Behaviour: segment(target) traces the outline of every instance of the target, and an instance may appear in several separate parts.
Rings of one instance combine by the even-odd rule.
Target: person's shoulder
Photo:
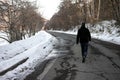
[[[85,29],[87,30],[85,31],[90,32],[88,28]]]
[[[88,30],[90,29],[86,28],[84,29]]]
[[[82,30],[81,29],[80,27],[78,31]]]
[[[89,31],[89,29],[88,28],[84,28],[85,31]]]

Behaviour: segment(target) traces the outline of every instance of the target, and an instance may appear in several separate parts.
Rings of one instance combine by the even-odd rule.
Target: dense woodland
[[[7,37],[6,39],[4,37],[0,37],[1,38],[3,38],[4,39],[11,43],[12,42],[17,40],[21,40],[21,39],[25,38],[26,33],[29,37],[33,35],[42,28],[42,27],[44,23],[44,18],[41,17],[40,13],[37,13],[37,11],[36,2],[31,3],[29,2],[27,1],[29,0],[3,0],[5,1],[0,1],[0,28],[2,31],[3,29],[6,34],[7,32]]]
[[[41,29],[44,25],[46,29],[56,29],[61,30],[59,29],[66,30],[71,29],[75,27],[77,25],[81,24],[81,22],[86,21],[84,22],[93,24],[99,21],[106,20],[113,20],[111,19],[117,20],[117,23],[120,24],[120,0],[61,0],[61,4],[59,6],[59,11],[53,15],[53,16],[46,24],[45,20],[40,13],[38,13],[36,5],[36,2],[31,2],[33,3],[28,2],[28,0],[0,0],[0,30],[3,30],[6,34],[7,32],[7,38],[1,37],[0,38],[2,38],[6,40],[11,43],[11,42],[25,38],[26,33],[29,37],[33,35],[38,31],[41,30]]]
[[[111,19],[117,20],[117,23],[120,24],[120,0],[62,0],[62,1],[59,7],[60,10],[56,13],[46,25],[48,29],[60,29],[67,30],[72,28],[77,25],[78,25],[82,22],[91,23],[93,24],[99,21],[106,20],[113,20]]]

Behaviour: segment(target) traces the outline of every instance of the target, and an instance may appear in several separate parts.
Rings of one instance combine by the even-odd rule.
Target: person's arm
[[[79,29],[77,33],[76,44],[80,43],[79,42]]]
[[[91,41],[91,35],[89,29],[88,31],[89,41]]]

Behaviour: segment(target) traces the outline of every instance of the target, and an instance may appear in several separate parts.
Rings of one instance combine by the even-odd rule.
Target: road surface
[[[85,63],[82,63],[81,50],[80,46],[79,45],[75,45],[76,37],[75,35],[65,34],[64,33],[50,32],[52,35],[56,37],[59,41],[59,46],[55,47],[55,50],[59,51],[56,54],[60,55],[56,58],[51,60],[47,60],[42,63],[38,66],[36,67],[36,71],[30,75],[26,77],[26,79],[24,80],[120,80],[120,46],[118,45],[107,42],[94,39],[90,42],[88,53],[88,55]]]

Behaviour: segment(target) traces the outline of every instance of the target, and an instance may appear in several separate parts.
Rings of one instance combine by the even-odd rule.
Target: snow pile
[[[1,38],[0,39],[0,46],[4,45],[9,44],[8,42]],[[7,40],[7,35],[4,31],[0,31],[0,37],[6,38]]]
[[[92,37],[103,40],[111,42],[118,44],[120,44],[120,26],[117,26],[115,25],[116,21],[112,20],[110,21],[104,21],[97,23],[93,26],[90,26],[90,24],[88,24],[89,26],[88,27],[92,35]]]
[[[87,29],[88,27],[91,33],[91,35],[94,39],[95,38],[106,41],[111,42],[117,44],[119,44],[120,46],[120,26],[114,24],[117,22],[114,20],[110,20],[112,21],[105,21],[99,22],[94,25],[88,24],[90,23],[86,24]],[[82,26],[81,25],[77,25],[79,26],[75,26],[77,27],[72,30],[64,31],[57,31],[55,32],[60,32],[64,33],[77,35],[77,33],[78,29]]]
[[[4,41],[0,39],[0,45],[2,42],[2,46],[0,46],[0,80],[22,80],[29,74],[34,71],[34,67],[40,62],[44,61],[46,58],[54,56],[55,55],[50,53],[53,51],[54,46],[58,44],[58,43],[57,39],[44,31],[40,31],[40,32],[35,35],[35,36],[28,38],[27,39],[14,42],[12,44],[8,44],[3,46]],[[86,27],[88,27],[92,35],[92,37],[100,39],[107,41],[113,42],[117,44],[120,44],[120,27],[115,25],[115,21],[113,20],[111,21],[104,21],[94,24],[96,25],[86,24]],[[67,31],[68,32],[60,31],[56,31],[58,32],[62,32],[70,34],[72,34],[76,35],[79,27],[81,26],[79,24],[75,29]],[[2,35],[4,35],[4,33],[0,33],[0,37]]]
[[[29,74],[34,71],[34,67],[39,63],[37,62],[41,62],[44,61],[46,57],[50,54],[53,49],[53,48],[57,43],[57,39],[44,31],[40,31],[40,32],[36,34],[36,35],[32,37],[27,39],[14,42],[11,44],[10,44],[3,46],[0,47],[0,80],[9,80],[7,79],[14,80],[20,79],[22,80]],[[16,66],[16,68],[8,72],[6,72],[3,76],[1,73],[10,68],[16,65],[17,64],[21,64],[18,66]]]

